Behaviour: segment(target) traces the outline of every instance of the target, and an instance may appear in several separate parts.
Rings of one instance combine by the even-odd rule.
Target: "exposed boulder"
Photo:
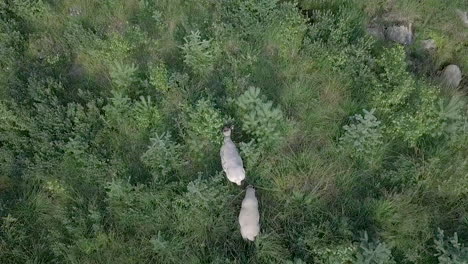
[[[385,34],[386,39],[405,45],[409,45],[413,43],[413,38],[412,27],[411,22],[408,26],[402,25],[396,26],[398,25],[386,27]]]
[[[437,48],[435,41],[432,39],[429,39],[421,41],[421,44],[423,48],[424,49],[429,51],[434,50]]]
[[[405,45],[409,45],[413,43],[414,39],[412,28],[412,24],[404,20],[398,20],[389,15],[385,17],[372,19],[366,28],[369,35],[381,40],[389,40],[401,44]]]
[[[385,35],[384,31],[385,31],[384,27],[380,25],[369,25],[367,28],[367,32],[372,36],[378,39],[383,40],[385,39]]]
[[[457,88],[459,85],[462,79],[462,74],[460,68],[456,65],[452,64],[445,67],[445,68],[442,73],[442,80],[444,84],[448,87],[453,88]]]

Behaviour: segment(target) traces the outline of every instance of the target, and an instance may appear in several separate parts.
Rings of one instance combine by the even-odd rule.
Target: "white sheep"
[[[260,230],[259,219],[260,218],[258,208],[258,201],[255,195],[255,189],[249,185],[246,190],[246,194],[244,200],[243,198],[241,210],[239,216],[239,221],[241,234],[243,238],[254,242],[256,236],[258,235]]]
[[[237,185],[241,185],[241,181],[245,179],[245,172],[242,160],[237,149],[235,145],[231,139],[231,133],[232,127],[225,127],[223,130],[224,138],[224,142],[221,148],[220,152],[222,167],[229,181],[236,183]]]

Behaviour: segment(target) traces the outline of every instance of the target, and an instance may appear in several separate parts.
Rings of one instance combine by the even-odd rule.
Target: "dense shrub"
[[[375,108],[370,111],[364,110],[363,109],[364,115],[357,114],[352,117],[354,123],[344,126],[345,134],[339,139],[344,148],[352,150],[351,156],[365,161],[371,165],[377,163],[381,158],[383,146],[381,123],[374,115]]]
[[[445,239],[443,230],[439,229],[438,230],[437,238],[434,241],[436,248],[437,252],[436,256],[438,256],[439,263],[443,264],[450,263],[456,264],[461,263],[466,263],[468,259],[468,248],[459,242],[458,237],[456,232],[453,237],[447,239],[447,242]]]
[[[253,136],[262,147],[271,147],[276,145],[280,142],[281,136],[281,129],[284,124],[283,115],[281,110],[273,107],[273,102],[261,98],[260,89],[254,87],[249,87],[247,91],[236,100],[236,104],[241,114],[240,119],[242,123],[242,129]]]

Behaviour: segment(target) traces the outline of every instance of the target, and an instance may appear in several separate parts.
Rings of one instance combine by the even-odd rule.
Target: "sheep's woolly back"
[[[221,160],[223,169],[226,174],[227,178],[232,182],[237,183],[235,184],[241,185],[241,181],[245,179],[245,171],[243,167],[243,163],[238,151],[235,145],[231,139],[230,136],[225,134],[224,143],[220,151]]]
[[[239,216],[239,221],[241,234],[243,238],[254,242],[256,236],[258,235],[260,230],[259,221],[258,201],[255,195],[255,191],[252,187],[248,187],[246,193],[244,200],[242,202],[242,207]]]

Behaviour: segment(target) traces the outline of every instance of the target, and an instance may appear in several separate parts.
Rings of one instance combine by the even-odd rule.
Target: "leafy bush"
[[[378,161],[382,152],[383,138],[381,124],[374,115],[375,109],[368,111],[363,109],[364,115],[357,114],[351,117],[353,124],[343,126],[345,133],[340,139],[340,144],[347,150],[351,152],[351,156],[365,161],[370,164],[373,164]]]
[[[137,126],[144,129],[147,128],[154,130],[157,126],[160,120],[160,116],[158,107],[152,101],[150,96],[145,97],[141,96],[139,101],[135,101],[133,108],[133,113],[135,121]]]
[[[434,241],[436,247],[437,253],[436,255],[440,264],[464,264],[468,263],[468,247],[464,247],[464,245],[459,242],[458,238],[457,233],[454,233],[453,237],[449,238],[445,241],[444,232],[439,227],[437,237]]]
[[[444,134],[450,137],[464,131],[466,125],[466,121],[464,118],[463,111],[466,111],[466,104],[460,96],[454,95],[445,103],[441,98],[439,102],[439,107],[438,111],[441,124],[440,130],[436,131],[435,134],[440,136]]]
[[[211,39],[206,40],[202,40],[201,36],[199,31],[192,31],[189,35],[184,38],[185,44],[181,47],[184,54],[184,61],[192,70],[195,74],[203,78],[207,76],[214,68],[214,63],[216,62],[218,49]]]
[[[250,87],[236,100],[236,104],[239,109],[240,115],[240,120],[242,123],[242,129],[253,136],[260,146],[270,148],[268,147],[278,146],[282,136],[281,133],[284,120],[282,112],[280,109],[273,107],[273,102],[266,100],[260,96],[260,89],[254,87]]]
[[[184,136],[187,146],[190,151],[191,160],[199,161],[204,160],[209,157],[208,160],[213,159],[220,154],[216,151],[221,145],[223,137],[221,132],[224,124],[224,120],[221,114],[214,106],[211,102],[205,99],[201,99],[194,106],[190,106],[186,110],[187,115],[184,118],[183,123],[185,127]]]
[[[273,233],[269,233],[267,234],[263,234],[256,238],[255,242],[256,248],[257,246],[256,255],[257,261],[260,263],[285,263],[290,257],[286,248],[282,244],[280,239],[277,234]]]
[[[135,82],[136,81],[135,74],[137,70],[136,66],[133,64],[128,65],[121,62],[119,62],[115,61],[114,63],[110,65],[109,73],[113,84],[114,84],[117,90],[124,91],[128,91]]]
[[[165,66],[163,65],[150,65],[149,68],[149,83],[158,91],[164,93],[169,91],[169,75],[167,70]]]
[[[345,264],[350,263],[355,263],[356,248],[353,244],[353,246],[343,246],[333,247],[329,248],[329,247],[315,251],[315,254],[317,254],[317,258],[315,259],[316,263],[323,264],[328,264],[341,263]]]
[[[353,263],[360,264],[392,264],[397,263],[393,259],[391,254],[391,250],[387,247],[385,243],[375,242],[370,242],[366,231],[363,235],[360,242],[359,249],[356,256],[356,261]]]
[[[228,186],[223,174],[219,173],[211,177],[204,179],[200,177],[187,185],[187,191],[182,195],[176,198],[174,202],[174,212],[175,230],[182,240],[186,247],[190,248],[195,252],[202,250],[224,245],[224,238],[225,234],[230,232],[235,226],[236,212],[232,210],[224,210],[231,207],[230,202],[232,198],[228,190]]]
[[[270,27],[265,31],[270,33],[266,37],[266,42],[267,48],[272,48],[271,45],[279,50],[279,54],[285,61],[298,55],[307,29],[306,20],[299,12],[295,4],[291,3],[281,3],[275,15],[280,19],[275,19]]]
[[[441,127],[442,123],[437,105],[440,99],[438,91],[433,87],[423,82],[416,82],[406,69],[405,53],[402,47],[396,46],[383,53],[380,59],[377,60],[377,64],[381,67],[381,71],[379,75],[379,80],[375,83],[376,91],[374,95],[373,104],[383,116],[383,119],[389,123],[386,127],[386,133],[395,137],[400,137],[412,147],[416,146],[423,137],[434,137],[440,131],[444,131]]]
[[[151,144],[148,149],[141,157],[144,164],[151,169],[153,176],[155,181],[160,180],[166,179],[170,174],[174,174],[178,172],[181,168],[183,164],[182,159],[182,150],[180,145],[174,142],[171,138],[170,134],[166,133],[161,135],[157,135],[150,139]]]

